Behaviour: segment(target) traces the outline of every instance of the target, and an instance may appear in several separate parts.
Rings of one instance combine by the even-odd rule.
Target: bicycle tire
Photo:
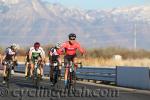
[[[76,85],[76,75],[74,70],[72,73],[72,88],[75,89]]]
[[[33,74],[33,80],[35,88],[38,88],[39,87],[40,77],[41,76],[37,73],[37,69],[38,68],[34,69]]]
[[[58,69],[56,68],[54,68],[54,72],[53,79],[53,84],[55,85],[58,81]]]

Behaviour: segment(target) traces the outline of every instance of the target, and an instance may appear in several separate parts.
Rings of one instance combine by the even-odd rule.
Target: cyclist
[[[42,47],[41,47],[39,42],[35,42],[34,45],[34,47],[31,47],[29,53],[29,58],[31,70],[30,71],[30,76],[34,75],[33,74],[34,66],[34,61],[35,59],[39,60],[40,58],[41,62],[40,67],[40,74],[42,79],[43,73],[43,69],[45,62],[45,53]]]
[[[72,33],[71,33],[68,35],[69,41],[65,42],[62,44],[60,49],[61,51],[62,53],[62,51],[65,52],[64,60],[65,66],[66,66],[70,58],[71,59],[72,59],[73,62],[76,63],[77,61],[77,57],[76,53],[77,49],[79,50],[82,55],[86,52],[85,51],[76,40],[76,34]],[[68,76],[67,72],[68,74],[68,70],[66,67],[65,72],[64,80],[65,86],[67,85],[67,74]],[[75,71],[77,66],[76,64],[75,64]]]
[[[28,68],[30,64],[28,63],[30,62],[29,57],[29,53],[30,49],[26,52],[25,63],[25,78],[29,77],[28,76]]]
[[[14,68],[17,64],[17,56],[16,58],[17,50],[17,46],[14,42],[10,47],[6,48],[4,57],[3,58],[2,64],[4,69],[3,72],[3,78],[4,78],[3,82],[5,85],[6,81],[6,62],[10,60],[12,60],[14,63],[14,65],[11,71],[11,74],[14,74]]]
[[[50,48],[49,52],[48,52],[50,67],[50,81],[52,84],[53,78],[53,68],[52,64],[53,66],[53,61],[58,61],[59,63],[59,69],[58,73],[60,77],[61,73],[61,65],[60,67],[61,61],[60,56],[61,52],[60,51],[59,53],[60,43],[56,43],[56,45],[54,47]]]

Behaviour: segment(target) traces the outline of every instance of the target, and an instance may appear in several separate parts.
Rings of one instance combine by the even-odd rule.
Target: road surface
[[[41,81],[39,89],[36,89],[33,84],[31,79],[25,79],[23,74],[17,73],[15,73],[15,74],[11,79],[10,87],[8,88],[4,85],[2,83],[2,76],[1,74],[0,81],[0,100],[149,100],[150,96],[150,91],[133,89],[124,88],[106,85],[102,84],[98,84],[86,82],[78,82],[76,86],[76,90],[74,91],[69,92],[71,93],[64,92],[64,87],[63,80],[58,83],[55,87],[50,86],[49,81],[47,78],[45,78]]]

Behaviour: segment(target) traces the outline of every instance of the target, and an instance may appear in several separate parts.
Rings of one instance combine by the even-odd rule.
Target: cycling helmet
[[[34,48],[39,48],[40,47],[40,43],[39,42],[35,42],[34,44]]]
[[[59,42],[55,44],[56,49],[57,48],[60,48],[61,44],[61,42],[60,44]]]
[[[75,40],[76,38],[76,34],[72,33],[71,32],[68,36],[70,40]]]
[[[17,49],[17,44],[13,43],[12,45],[11,43],[11,48],[13,49]]]

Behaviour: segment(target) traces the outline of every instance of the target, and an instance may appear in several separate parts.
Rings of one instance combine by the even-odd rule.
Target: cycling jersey
[[[5,55],[6,55],[4,59],[7,60],[13,60],[13,56],[16,56],[16,52],[9,47],[7,49],[6,47]]]
[[[60,54],[56,48],[52,47],[49,51],[49,56],[55,56],[60,55]]]
[[[30,51],[32,54],[31,59],[33,60],[34,59],[38,59],[38,57],[40,57],[43,58],[41,57],[45,58],[45,53],[43,49],[44,48],[39,47],[38,51],[37,49],[36,51],[34,47],[32,47],[31,46]]]
[[[72,43],[74,44],[70,44],[68,40],[67,42],[63,43],[61,47],[61,50],[65,51],[66,55],[76,55],[76,50],[78,49],[83,55],[84,51],[83,48],[81,48],[79,43],[77,42]]]
[[[60,54],[59,50],[54,47],[52,47],[49,51],[48,56],[49,54],[49,60],[56,61],[59,57],[61,53]]]

